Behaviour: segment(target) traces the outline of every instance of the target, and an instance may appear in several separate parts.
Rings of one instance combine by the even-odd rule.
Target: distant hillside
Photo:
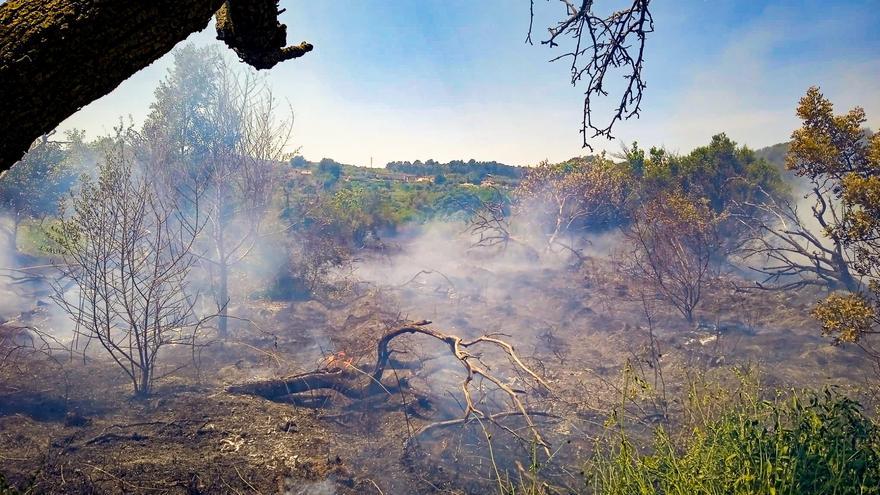
[[[785,164],[785,158],[790,148],[790,142],[783,142],[759,149],[755,151],[756,157],[764,159],[779,169],[784,179],[791,182],[800,184],[804,183],[804,179],[798,177],[792,172],[786,169]],[[863,133],[866,139],[871,137],[874,133],[871,129],[864,129]]]
[[[785,157],[790,148],[790,142],[785,142],[772,145],[755,151],[756,157],[765,159],[766,160],[777,167],[780,171],[785,172]]]
[[[406,161],[389,162],[385,168],[395,172],[429,176],[444,175],[451,174],[462,175],[481,180],[490,175],[495,176],[501,176],[516,179],[522,177],[524,168],[491,161],[487,162],[471,160],[466,162],[462,160],[455,160],[445,163],[441,163],[430,159],[424,162],[418,160],[414,162]]]

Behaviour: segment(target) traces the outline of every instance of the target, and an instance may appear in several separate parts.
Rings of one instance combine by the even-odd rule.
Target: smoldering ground
[[[45,482],[59,482],[62,471],[70,480],[71,463],[89,462],[110,473],[159,490],[166,480],[157,471],[187,477],[163,452],[174,452],[186,459],[209,459],[215,467],[187,461],[187,465],[205,475],[202,484],[222,492],[228,485],[247,491],[247,483],[283,487],[291,493],[369,493],[374,482],[386,493],[432,492],[441,487],[479,492],[492,485],[495,468],[517,474],[517,463],[530,458],[530,446],[497,426],[474,420],[426,429],[429,425],[463,419],[462,368],[443,343],[418,335],[394,341],[395,358],[418,363],[419,368],[396,370],[385,383],[390,390],[372,401],[351,399],[331,390],[310,392],[311,400],[272,401],[222,392],[227,386],[351,364],[365,367],[375,361],[376,339],[402,321],[431,320],[434,328],[467,339],[486,334],[505,339],[553,390],[539,391],[496,348],[479,351],[477,359],[521,395],[529,410],[548,414],[535,418],[556,455],[543,473],[560,484],[580,484],[560,468],[587,458],[604,419],[597,411],[609,411],[620,394],[614,385],[627,362],[646,362],[645,346],[650,342],[640,295],[646,289],[614,267],[615,253],[626,248],[619,233],[588,237],[580,260],[567,251],[523,248],[513,243],[503,250],[475,248],[465,225],[439,222],[407,229],[383,239],[386,249],[358,251],[353,265],[332,273],[328,282],[344,289],[301,299],[274,299],[265,292],[290,259],[283,243],[258,239],[252,251],[231,269],[230,338],[224,341],[209,332],[196,360],[187,348],[166,355],[171,372],[148,402],[134,402],[108,360],[90,360],[85,368],[76,363],[64,370],[77,383],[48,428],[39,429],[31,407],[3,417],[2,445],[19,449],[28,460],[42,451],[10,433],[15,429],[32,432],[34,438],[49,444],[51,437],[77,435],[56,459],[67,471],[55,466],[45,473]],[[812,296],[792,302],[776,296],[743,296],[721,281],[714,284],[700,315],[712,324],[701,329],[685,323],[673,310],[655,301],[654,325],[671,390],[683,384],[674,372],[686,369],[717,370],[743,360],[758,359],[778,383],[846,382],[860,366],[855,355],[833,351],[817,335],[805,310]],[[510,400],[485,381],[475,385],[477,403],[488,415],[511,410]],[[189,287],[203,298],[201,312],[217,311],[210,275],[199,271]],[[112,486],[115,478],[87,470],[91,477],[75,475],[81,486]],[[146,478],[117,463],[119,456],[133,463],[152,459]],[[656,402],[646,402],[632,413],[646,421],[657,421]],[[33,469],[33,460],[3,466],[21,478]],[[513,416],[498,423],[519,432],[527,425]],[[538,247],[546,244],[540,232],[528,242]]]

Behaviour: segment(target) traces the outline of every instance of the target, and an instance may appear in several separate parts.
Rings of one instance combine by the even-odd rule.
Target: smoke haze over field
[[[315,50],[264,72],[240,63],[209,27],[42,137],[0,184],[0,485],[27,493],[283,493],[291,495],[628,493],[633,485],[690,493],[695,485],[746,472],[769,477],[749,493],[809,486],[797,479],[778,489],[787,461],[804,470],[797,453],[825,451],[840,476],[875,469],[868,486],[880,486],[879,412],[880,291],[864,291],[868,277],[880,288],[880,272],[861,267],[880,258],[880,212],[849,197],[880,193],[880,141],[863,140],[862,125],[880,125],[880,9],[870,1],[616,0],[585,3],[553,0],[361,0],[336,3],[280,1],[277,21],[287,22],[287,42],[306,39]],[[584,88],[569,81],[591,73],[608,74],[598,93],[632,83],[621,116],[642,100],[639,118],[614,123],[616,140],[581,149],[580,125],[606,124],[620,100],[584,103]],[[864,220],[874,238],[832,243],[812,214],[811,186],[829,184],[823,207],[845,197],[846,218],[834,218],[828,231],[856,237]],[[245,38],[241,12],[228,1],[217,17],[236,25],[217,36]],[[805,389],[833,405],[801,422],[781,406],[811,414]],[[629,79],[614,71],[644,40],[646,61],[625,64]],[[615,490],[600,487],[644,467],[646,477]],[[681,487],[666,484],[668,467],[691,469]],[[867,119],[838,117],[854,105],[866,106]],[[540,43],[560,25],[558,52]],[[837,455],[858,442],[867,443],[864,456]],[[755,430],[756,447],[730,433]],[[605,43],[602,35],[619,30],[628,37]],[[723,493],[743,477],[705,490]],[[92,5],[96,0],[68,0],[51,4]],[[524,43],[532,6],[532,44]]]

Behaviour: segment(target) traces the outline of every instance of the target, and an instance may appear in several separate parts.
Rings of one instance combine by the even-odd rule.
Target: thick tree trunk
[[[6,170],[21,157],[35,138],[54,129],[59,123],[85,105],[111,91],[127,78],[166,53],[190,34],[205,28],[214,13],[223,4],[223,0],[152,0],[148,2],[121,0],[10,0],[0,7],[0,112],[2,116],[0,148],[0,170]]]
[[[843,255],[842,249],[839,245],[836,251],[832,256],[832,261],[837,268],[839,285],[851,292],[858,292],[861,288],[860,282],[853,276],[849,265]]]
[[[33,140],[50,131],[80,108],[111,91],[127,78],[168,52],[191,33],[204,29],[217,10],[219,35],[242,59],[258,68],[268,68],[278,62],[300,56],[313,48],[307,43],[284,49],[286,27],[277,22],[277,0],[224,1],[220,0],[8,0],[0,6],[0,134],[0,173],[6,170],[24,154]]]

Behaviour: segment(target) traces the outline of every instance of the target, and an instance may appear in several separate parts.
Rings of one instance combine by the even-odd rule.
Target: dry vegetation
[[[546,442],[555,460],[539,471],[553,484],[578,487],[584,480],[566,475],[564,467],[588,457],[606,414],[621,394],[621,370],[631,369],[652,382],[643,399],[628,402],[628,412],[644,430],[664,417],[676,417],[687,375],[724,375],[729,364],[752,361],[759,363],[769,383],[804,385],[827,379],[846,387],[861,380],[864,358],[824,346],[804,310],[814,300],[806,294],[802,302],[744,294],[720,282],[709,287],[705,311],[717,318],[696,331],[666,306],[639,294],[642,289],[600,259],[590,259],[588,270],[549,267],[511,271],[478,261],[462,267],[464,273],[487,270],[475,275],[455,273],[403,286],[371,286],[337,300],[285,303],[251,302],[235,311],[250,318],[235,325],[236,338],[204,348],[196,365],[188,353],[170,353],[165,360],[188,366],[157,385],[150,399],[129,402],[125,377],[97,357],[83,360],[54,352],[52,360],[28,358],[5,380],[2,436],[4,469],[9,481],[43,490],[84,491],[168,491],[217,493],[254,488],[261,492],[323,484],[340,493],[377,493],[374,482],[385,492],[484,491],[494,487],[495,469],[516,474],[518,461],[528,471],[530,438]],[[503,341],[516,343],[516,361],[505,347],[475,354],[467,347],[450,354],[460,340],[452,332],[471,342],[482,334],[504,333]],[[424,313],[429,307],[433,325],[400,325],[401,314]],[[474,413],[465,421],[468,404],[459,391],[469,376]],[[518,412],[513,396],[531,418],[537,438]],[[654,372],[662,370],[663,386]]]
[[[9,208],[34,221],[24,233],[45,235],[32,255],[20,253],[18,220],[14,220],[2,288],[15,302],[0,328],[0,478],[20,491],[46,493],[582,493],[648,493],[698,489],[669,473],[703,472],[702,458],[726,465],[707,482],[727,488],[729,472],[755,468],[756,475],[736,485],[737,494],[784,488],[793,493],[829,486],[814,473],[869,493],[878,474],[880,436],[872,416],[878,375],[871,341],[877,334],[876,214],[873,206],[880,139],[862,137],[860,112],[837,118],[818,90],[810,90],[799,109],[805,127],[794,135],[791,166],[814,181],[818,204],[812,211],[825,233],[808,231],[802,217],[790,228],[771,211],[790,195],[777,169],[721,134],[684,157],[631,146],[618,162],[599,155],[515,172],[495,162],[478,165],[508,172],[509,183],[479,186],[456,176],[423,186],[398,185],[325,158],[315,166],[281,156],[289,121],[279,118],[269,90],[220,63],[215,52],[188,47],[180,51],[143,129],[122,129],[94,144],[38,142],[26,169],[86,172],[63,190],[67,198],[55,216],[29,202],[9,201]],[[820,240],[832,263],[802,261],[789,239]],[[420,225],[400,212],[420,200],[445,205]],[[804,452],[778,459],[779,470],[766,470],[763,458],[796,447]],[[435,163],[397,165],[458,170]],[[77,162],[69,157],[93,156],[98,163]],[[741,431],[756,441],[736,445]],[[25,188],[27,173],[9,186]],[[573,11],[573,26],[589,22]],[[803,437],[829,443],[803,445]]]

